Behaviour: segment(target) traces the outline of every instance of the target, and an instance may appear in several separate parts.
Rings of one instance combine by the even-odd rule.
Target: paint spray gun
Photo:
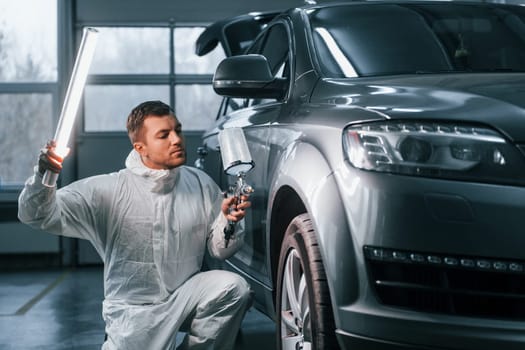
[[[228,175],[237,177],[234,185],[229,186],[228,192],[235,197],[235,205],[242,203],[242,196],[252,194],[254,190],[245,180],[246,173],[250,171],[255,165],[252,159],[248,148],[246,139],[242,128],[236,127],[225,129],[219,132],[218,138],[220,147],[224,172]],[[235,228],[235,222],[229,220],[227,225],[224,230],[225,238],[225,247],[227,247],[230,239],[234,232]]]

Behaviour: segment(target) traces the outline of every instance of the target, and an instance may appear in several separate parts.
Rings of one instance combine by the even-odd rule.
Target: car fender
[[[275,167],[276,171],[270,185],[268,209],[268,231],[271,231],[273,215],[272,207],[282,188],[291,188],[300,198],[313,223],[316,233],[328,282],[332,304],[335,308],[339,305],[349,304],[356,300],[358,291],[358,283],[354,245],[351,233],[348,228],[344,209],[334,174],[320,150],[306,142],[297,141],[289,145],[281,155]],[[268,246],[272,246],[271,239],[282,239],[279,232],[267,232]]]

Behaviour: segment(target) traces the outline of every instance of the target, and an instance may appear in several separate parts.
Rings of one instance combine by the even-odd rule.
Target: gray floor
[[[18,272],[8,272],[0,273],[0,350],[48,350],[76,349],[83,350],[100,349],[104,336],[104,325],[101,315],[101,303],[103,298],[102,277],[102,269],[97,267],[68,270]],[[254,309],[250,309],[243,322],[241,331],[237,339],[235,350],[246,349],[254,350],[263,349],[273,349],[275,345],[275,323]]]

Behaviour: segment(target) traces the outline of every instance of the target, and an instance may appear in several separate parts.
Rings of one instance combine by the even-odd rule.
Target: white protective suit
[[[189,326],[182,347],[194,349],[232,349],[236,334],[250,301],[249,285],[238,275],[224,271],[200,272],[206,245],[211,255],[220,258],[231,256],[243,243],[243,233],[239,226],[226,249],[223,230],[227,221],[221,210],[222,195],[217,185],[202,171],[184,166],[169,170],[154,170],[144,166],[137,151],[132,151],[126,160],[126,168],[116,173],[91,177],[71,184],[59,190],[41,185],[41,176],[35,167],[35,175],[28,179],[19,199],[19,217],[22,222],[55,234],[86,239],[90,241],[104,262],[104,293],[103,312],[108,338],[102,348],[107,349],[174,349],[177,330]]]

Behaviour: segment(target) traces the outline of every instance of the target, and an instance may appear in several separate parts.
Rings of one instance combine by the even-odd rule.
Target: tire
[[[286,231],[281,248],[278,268],[276,301],[277,319],[277,348],[283,350],[314,350],[339,349],[335,334],[335,326],[326,277],[315,232],[308,214],[301,214],[293,219]]]

